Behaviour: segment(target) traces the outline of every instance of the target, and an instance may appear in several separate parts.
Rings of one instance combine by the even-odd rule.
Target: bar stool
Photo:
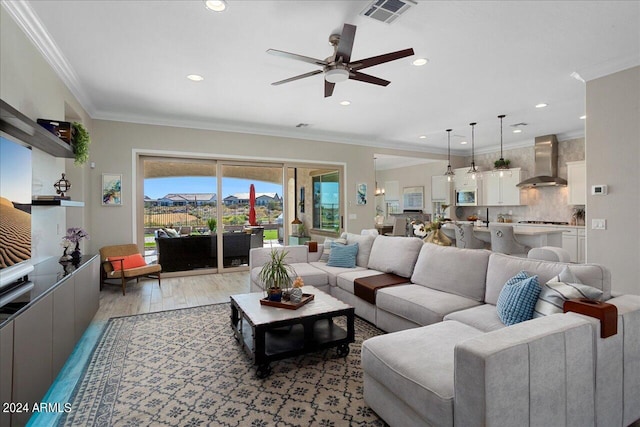
[[[531,259],[544,260],[548,261],[563,262],[571,262],[569,251],[559,247],[546,246],[536,248],[532,248],[528,253],[527,257]]]
[[[458,248],[479,249],[483,249],[485,245],[485,242],[475,237],[473,230],[474,227],[473,224],[455,224],[455,233],[456,245]]]
[[[491,237],[491,250],[495,252],[522,257],[527,257],[527,247],[519,242],[517,240],[514,235],[513,226],[505,225],[489,224],[489,229]]]

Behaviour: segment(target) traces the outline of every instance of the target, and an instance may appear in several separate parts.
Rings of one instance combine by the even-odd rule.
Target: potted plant
[[[584,225],[585,213],[585,209],[583,208],[574,208],[572,216],[574,220],[576,225]]]
[[[291,277],[296,275],[295,270],[284,261],[289,251],[272,249],[270,253],[270,258],[262,267],[258,277],[262,281],[269,300],[274,301],[281,301],[283,292],[287,290],[290,286],[292,281]]]
[[[75,158],[74,163],[77,165],[83,165],[88,160],[89,154],[89,145],[91,142],[89,134],[85,127],[81,123],[73,122],[72,126],[73,130],[72,135],[72,145]]]
[[[207,221],[207,225],[211,233],[212,234],[214,234],[216,232],[217,228],[217,220],[214,218],[209,218]]]
[[[508,169],[509,167],[510,161],[511,160],[507,159],[500,158],[494,162],[494,167],[497,169]]]

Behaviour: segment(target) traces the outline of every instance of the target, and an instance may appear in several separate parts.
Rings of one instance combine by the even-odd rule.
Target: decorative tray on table
[[[288,300],[276,301],[271,301],[266,297],[260,300],[260,304],[270,306],[287,309],[295,310],[309,302],[314,299],[314,294],[305,294],[303,293],[301,302],[297,303],[293,303]]]

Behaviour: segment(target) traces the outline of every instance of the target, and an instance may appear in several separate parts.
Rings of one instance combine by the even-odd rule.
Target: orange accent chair
[[[122,244],[102,247],[99,251],[101,259],[102,266],[100,286],[102,290],[103,284],[113,284],[106,281],[110,280],[117,280],[122,287],[123,295],[126,295],[126,283],[135,278],[138,283],[141,277],[158,278],[159,288],[161,284],[161,274],[162,268],[160,264],[146,264],[136,244]]]

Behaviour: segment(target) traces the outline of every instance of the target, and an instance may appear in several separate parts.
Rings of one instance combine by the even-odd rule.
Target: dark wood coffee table
[[[346,357],[349,353],[349,344],[354,342],[354,308],[318,289],[311,286],[305,286],[302,292],[316,295],[314,299],[296,310],[292,310],[261,305],[259,300],[265,297],[263,292],[235,295],[231,295],[231,324],[235,337],[257,366],[256,374],[260,378],[266,378],[271,372],[270,362],[330,348],[337,347],[338,357]],[[346,330],[334,323],[334,318],[344,317],[347,326]]]

